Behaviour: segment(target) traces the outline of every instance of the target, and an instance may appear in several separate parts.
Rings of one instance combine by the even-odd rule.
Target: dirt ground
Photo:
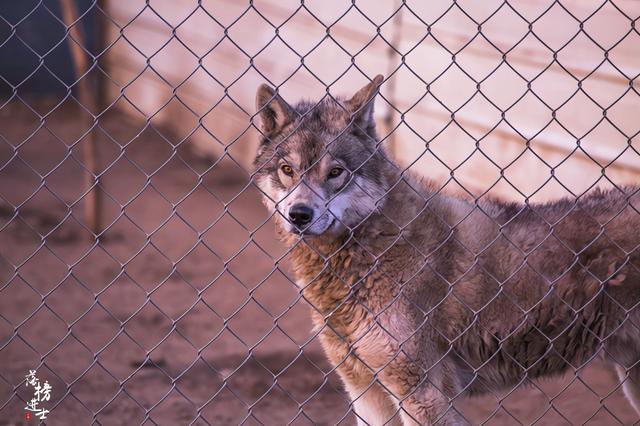
[[[108,229],[96,245],[84,225],[83,181],[82,144],[70,146],[83,133],[82,112],[67,104],[46,118],[46,128],[39,128],[40,119],[23,104],[17,101],[0,110],[0,413],[0,424],[32,424],[24,420],[24,401],[32,397],[22,380],[30,368],[53,386],[47,425],[99,423],[103,425],[166,424],[355,424],[346,396],[311,332],[307,309],[290,277],[284,248],[276,241],[272,224],[245,172],[231,162],[214,162],[191,155],[188,139],[174,150],[173,144],[183,136],[146,127],[114,112],[103,118],[96,134],[100,149],[101,184],[105,190],[104,221]],[[610,371],[600,361],[562,378],[525,385],[510,393],[457,402],[456,406],[472,424],[633,424],[638,420]],[[51,109],[51,103],[33,103],[41,114]],[[10,206],[20,206],[17,215]]]

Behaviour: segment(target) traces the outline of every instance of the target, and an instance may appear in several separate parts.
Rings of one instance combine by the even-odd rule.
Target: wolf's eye
[[[328,175],[328,177],[329,179],[338,177],[339,176],[344,172],[344,169],[339,167],[334,167],[336,168],[331,169]]]
[[[293,171],[292,167],[286,164],[285,164],[281,166],[281,169],[284,174],[288,176],[292,176],[293,175]]]

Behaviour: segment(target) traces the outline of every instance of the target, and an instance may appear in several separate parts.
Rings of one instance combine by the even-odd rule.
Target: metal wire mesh
[[[31,396],[24,377],[32,369],[53,385],[47,423],[149,424],[350,424],[361,419],[335,372],[347,359],[329,364],[319,348],[318,337],[330,324],[310,332],[307,301],[290,268],[291,248],[279,244],[273,234],[274,216],[258,206],[261,195],[241,147],[260,132],[258,113],[235,93],[249,72],[282,91],[302,72],[333,99],[340,81],[354,72],[371,82],[375,74],[359,65],[371,43],[382,43],[390,60],[379,103],[386,105],[377,147],[390,147],[394,153],[406,150],[400,131],[418,140],[416,156],[397,163],[401,180],[427,156],[447,172],[438,192],[454,186],[486,216],[482,202],[501,184],[526,203],[513,211],[513,219],[550,183],[564,190],[575,204],[598,184],[621,188],[619,176],[628,182],[638,182],[637,115],[640,99],[636,83],[639,69],[620,66],[616,50],[626,42],[633,62],[639,57],[638,8],[623,1],[601,1],[578,17],[570,1],[530,2],[538,8],[534,15],[522,12],[527,2],[498,1],[480,20],[467,2],[450,1],[434,17],[424,18],[420,6],[402,0],[380,19],[372,19],[368,8],[355,1],[334,6],[338,12],[328,21],[308,2],[275,7],[284,19],[274,23],[266,6],[249,0],[233,19],[221,19],[222,6],[196,1],[185,16],[171,16],[169,3],[143,2],[128,19],[113,18],[109,2],[36,1],[20,17],[0,15],[3,28],[2,48],[14,43],[34,58],[32,69],[19,81],[2,74],[0,193],[0,418],[10,423],[19,421]],[[622,381],[612,377],[594,355],[560,379],[546,384],[524,377],[520,385],[469,403],[461,393],[448,399],[448,407],[472,423],[632,423],[639,420],[622,395]],[[274,42],[283,43],[299,64],[276,81],[256,62]],[[222,36],[199,51],[180,34],[196,15],[210,18],[222,31]],[[156,61],[177,42],[196,62],[181,82],[165,76]],[[351,64],[328,79],[308,63],[328,41],[341,48]],[[287,23],[303,15],[325,33],[303,53],[283,34]],[[596,165],[601,174],[577,191],[560,177],[562,168],[577,156]],[[538,72],[526,74],[509,56],[527,39],[535,39],[547,56]],[[464,134],[474,147],[455,162],[440,157],[434,146],[451,127]],[[181,90],[200,72],[220,87],[220,97],[205,100],[205,108],[194,107]],[[516,75],[524,86],[507,104],[495,101],[485,86],[504,69]],[[367,37],[361,49],[345,49],[336,29],[349,14],[367,22]],[[153,17],[170,35],[151,49],[127,30],[143,16]],[[531,191],[523,189],[509,175],[523,158],[534,158],[547,177]],[[485,142],[505,128],[521,140],[520,150],[507,162],[496,160]],[[526,130],[509,115],[532,96],[545,111],[545,123],[534,131]],[[412,51],[431,42],[448,62],[427,78],[411,60]],[[270,26],[270,34],[254,52],[238,41],[233,31],[252,31],[242,20],[252,14]],[[59,32],[47,48],[35,47],[26,29],[39,13],[55,21]],[[204,61],[227,44],[246,65],[224,79]],[[150,109],[128,91],[150,73],[169,93]],[[454,14],[464,16],[476,30],[453,47],[435,28]],[[537,24],[560,10],[573,35],[555,45],[538,33]],[[586,38],[599,60],[578,72],[562,59],[577,38]],[[577,133],[563,112],[577,98],[585,99],[601,116]],[[437,86],[444,76],[455,71],[474,87],[470,97],[451,103]],[[574,89],[554,105],[542,93],[550,68],[560,68]],[[225,136],[206,119],[225,102],[243,121],[239,131]],[[475,44],[479,40],[500,59],[478,76],[462,58]],[[112,75],[122,58],[108,59],[122,43],[145,64],[124,82]],[[441,122],[428,136],[409,117],[427,98],[438,108]],[[479,156],[492,165],[496,178],[479,190],[461,169]],[[612,156],[592,149],[585,141],[605,125],[624,141]],[[505,46],[486,33],[507,14],[527,28]],[[626,87],[605,102],[590,90],[591,78],[607,66],[609,79]],[[555,148],[553,161],[535,144],[549,126],[560,126],[570,144]],[[603,43],[591,26],[606,10],[628,26]],[[461,115],[479,98],[498,115],[484,131]],[[186,132],[158,122],[162,111],[177,106],[190,117]],[[395,89],[403,86],[405,72],[424,90],[410,103],[400,106]],[[44,72],[60,94],[42,100],[27,91]],[[48,59],[66,48],[76,74],[69,80]],[[197,134],[217,147],[215,159],[197,154]],[[409,20],[422,29],[421,35],[407,41],[402,30]],[[95,40],[90,33],[110,26],[112,37]],[[574,209],[555,221],[540,217],[552,231]],[[477,261],[490,246],[478,251],[468,248]],[[520,250],[525,267],[530,252]],[[448,284],[454,288],[467,274]],[[455,230],[471,212],[452,225]],[[243,88],[253,95],[257,85]]]

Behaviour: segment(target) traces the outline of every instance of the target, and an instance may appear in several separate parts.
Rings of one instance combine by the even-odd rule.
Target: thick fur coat
[[[379,76],[349,99],[326,98],[318,102],[289,105],[268,85],[258,89],[257,102],[264,137],[255,160],[257,184],[264,194],[264,201],[276,217],[281,238],[291,247],[294,267],[327,356],[343,380],[361,424],[464,424],[466,420],[453,408],[453,399],[514,387],[535,378],[546,377],[581,368],[595,356],[602,356],[615,367],[631,404],[640,409],[640,197],[637,187],[623,187],[544,204],[516,204],[487,199],[464,199],[442,193],[435,184],[406,173],[388,157],[376,136],[372,102],[383,78]]]

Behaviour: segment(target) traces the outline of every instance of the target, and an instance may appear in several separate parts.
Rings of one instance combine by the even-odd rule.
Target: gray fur
[[[464,422],[451,407],[451,398],[510,388],[525,380],[557,375],[579,368],[599,354],[614,365],[625,383],[625,393],[636,408],[640,406],[640,383],[630,380],[640,378],[640,309],[640,197],[637,187],[624,187],[607,191],[596,190],[578,198],[528,205],[491,200],[467,200],[440,193],[431,182],[402,172],[378,144],[372,112],[380,77],[348,100],[326,98],[317,103],[302,102],[290,108],[291,116],[277,133],[269,130],[270,112],[262,113],[267,132],[256,157],[256,182],[265,195],[265,202],[277,215],[281,238],[292,247],[294,265],[306,298],[314,305],[313,316],[329,359],[336,365],[353,400],[373,401],[359,413],[375,424],[400,416],[405,424],[442,422],[455,425]],[[307,229],[295,229],[287,220],[288,196],[313,206],[319,218]],[[349,171],[348,179],[336,184],[327,178],[327,169],[338,163]],[[279,170],[280,161],[292,161],[296,174],[284,180]]]

